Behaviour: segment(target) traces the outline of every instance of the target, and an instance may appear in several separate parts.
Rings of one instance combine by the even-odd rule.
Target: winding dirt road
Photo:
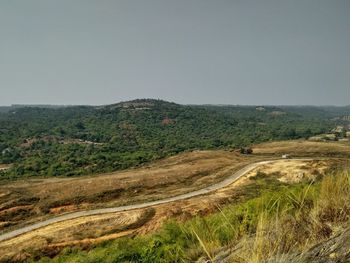
[[[152,201],[143,203],[109,208],[98,209],[83,211],[75,212],[59,216],[40,222],[36,223],[32,225],[26,226],[13,231],[0,235],[0,242],[5,240],[10,239],[15,237],[46,226],[56,223],[81,217],[95,215],[125,211],[143,208],[160,205],[161,204],[173,202],[190,198],[197,196],[206,194],[213,191],[223,188],[231,184],[246,174],[258,167],[262,165],[268,164],[277,161],[275,160],[271,161],[263,161],[255,163],[250,164],[246,166],[240,170],[234,173],[230,176],[224,180],[220,182],[202,189],[184,194],[173,197],[167,198],[160,200]]]

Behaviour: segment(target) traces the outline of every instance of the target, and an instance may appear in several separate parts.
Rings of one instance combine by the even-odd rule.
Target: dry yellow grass
[[[317,179],[317,177],[324,175],[326,171],[330,165],[334,161],[326,160],[312,160],[308,161],[302,160],[292,159],[290,160],[282,160],[275,162],[271,165],[265,165],[259,168],[257,172],[249,174],[252,176],[256,175],[257,173],[264,174],[275,174],[277,179],[282,182],[287,183],[296,183],[304,181],[311,181]]]
[[[85,217],[54,224],[0,243],[0,251],[6,251],[6,256],[12,256],[20,251],[35,249],[54,251],[58,251],[66,246],[73,245],[83,246],[109,239],[113,239],[125,235],[135,235],[148,233],[158,229],[164,221],[170,218],[176,218],[179,220],[186,220],[196,215],[204,215],[217,210],[217,208],[231,200],[238,200],[244,197],[245,193],[241,190],[245,186],[253,184],[255,181],[250,179],[261,169],[266,172],[287,167],[286,173],[295,169],[302,169],[306,174],[316,168],[321,171],[330,163],[324,161],[306,161],[284,160],[266,165],[262,168],[256,169],[229,186],[207,195],[184,200],[174,203],[165,204],[154,207],[154,212],[143,218],[148,209],[141,209],[132,211]],[[318,163],[320,167],[316,167]]]
[[[316,157],[326,156],[350,157],[350,144],[347,142],[316,142],[301,140],[293,140],[291,141],[271,142],[259,144],[253,147],[254,153],[259,154],[269,155],[271,154],[275,155],[290,154],[296,156],[318,156]]]
[[[319,155],[318,152],[333,152],[339,154],[348,154],[350,150],[347,144],[294,141],[286,142],[262,144],[255,147],[254,151],[258,156],[245,156],[226,151],[200,151],[185,153],[159,161],[141,168],[101,175],[79,178],[47,179],[37,179],[5,183],[0,186],[0,225],[5,229],[14,224],[30,223],[51,215],[82,209],[123,205],[129,203],[135,203],[164,198],[173,195],[177,195],[210,185],[222,180],[236,170],[249,163],[266,158],[266,155],[289,153],[296,155]],[[146,209],[129,212],[125,214],[119,213],[90,217],[85,217],[52,225],[18,237],[0,245],[0,251],[12,254],[24,249],[60,248],[74,244],[88,244],[125,235],[136,234],[143,234],[158,229],[165,220],[174,217],[180,220],[185,220],[199,214],[203,215],[216,210],[218,206],[234,200],[238,200],[243,193],[239,189],[255,182],[249,178],[257,174],[257,169],[228,187],[207,195],[155,207],[154,215],[138,225],[134,225],[145,212]],[[302,179],[312,179],[312,175],[324,172],[331,163],[325,160],[308,162],[308,161],[287,160],[264,166],[261,172],[268,174],[275,173],[277,178],[284,182],[295,182],[301,179],[300,174],[303,173]],[[134,228],[128,229],[128,223],[118,219],[122,214]],[[22,217],[16,217],[21,212]],[[1,213],[6,216],[1,219]],[[23,204],[23,198],[27,199]]]
[[[146,211],[142,211],[134,211],[115,213],[100,215],[79,218],[65,222],[56,223],[24,235],[18,236],[17,238],[4,241],[0,243],[0,248],[1,254],[0,259],[13,256],[19,251],[23,251],[29,248],[35,248],[60,247],[75,244],[91,243],[101,236],[105,236],[105,240],[109,235],[113,235],[108,238],[116,238],[133,232],[133,225],[137,226],[138,221],[143,220],[145,215]]]
[[[281,211],[273,217],[269,216],[267,211],[262,211],[257,226],[255,236],[249,235],[244,236],[238,243],[230,256],[230,262],[248,263],[271,262],[281,263],[288,262],[348,262],[348,253],[347,248],[338,250],[343,254],[328,254],[329,258],[335,258],[328,261],[322,252],[328,249],[330,251],[335,250],[343,245],[342,243],[331,243],[332,248],[329,249],[329,244],[322,245],[322,241],[328,240],[331,236],[335,236],[348,228],[350,217],[350,173],[345,171],[325,176],[321,183],[319,192],[310,194],[311,185],[303,189],[301,197],[299,201],[305,203],[297,211],[291,214],[287,209]],[[319,252],[312,254],[312,260],[308,257],[308,252],[315,244],[319,244]],[[308,195],[307,203],[305,200]]]
[[[39,179],[22,180],[0,184],[0,226],[4,229],[26,223],[34,222],[45,217],[73,211],[90,209],[100,207],[109,207],[160,199],[193,191],[215,183],[230,175],[232,170],[237,169],[246,164],[255,161],[256,157],[247,157],[227,151],[194,151],[196,152],[185,153],[159,161],[141,168],[100,175],[76,178],[61,178]]]

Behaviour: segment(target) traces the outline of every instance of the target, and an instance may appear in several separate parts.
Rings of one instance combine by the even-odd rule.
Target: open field
[[[260,190],[254,178],[264,175],[267,179],[271,177],[275,180],[285,183],[307,180],[312,180],[321,175],[330,167],[335,164],[339,164],[343,162],[336,160],[331,161],[321,160],[282,160],[267,164],[262,166],[248,173],[239,180],[229,186],[204,196],[197,197],[172,203],[159,205],[152,208],[134,210],[127,212],[112,213],[108,214],[83,217],[50,225],[32,232],[27,233],[12,239],[5,241],[0,244],[0,251],[6,251],[4,255],[11,256],[20,250],[25,251],[29,251],[40,248],[45,254],[50,255],[54,254],[64,247],[70,245],[77,245],[84,247],[103,240],[114,239],[121,236],[143,234],[158,229],[165,220],[171,218],[176,218],[179,220],[185,220],[199,214],[202,215],[212,212],[226,203],[232,203],[237,202],[258,194]],[[280,180],[286,177],[289,179],[294,178],[294,180],[286,181]],[[26,252],[16,254],[25,257]],[[303,176],[299,176],[302,170]],[[275,171],[282,171],[280,174]]]
[[[283,154],[290,154],[293,156],[301,156],[305,157],[310,156],[315,156],[322,157],[320,156],[329,157],[350,157],[350,142],[316,142],[301,140],[293,140],[289,141],[271,142],[259,144],[253,147],[254,154],[265,155],[275,155],[280,156]]]
[[[20,228],[14,231],[0,235],[0,241],[2,241],[13,238],[19,235],[25,234],[50,225],[66,221],[73,220],[77,218],[103,214],[121,212],[152,207],[164,204],[172,203],[192,198],[199,196],[207,195],[213,192],[227,187],[235,182],[243,176],[247,174],[258,167],[263,166],[270,163],[277,162],[273,160],[265,161],[252,163],[237,171],[232,173],[230,176],[219,182],[198,190],[187,193],[152,201],[145,202],[123,206],[119,206],[115,207],[94,209],[69,213],[59,216],[54,217],[25,227]],[[299,161],[306,161],[306,159],[299,159]]]
[[[38,221],[48,217],[55,216],[59,214],[81,210],[85,210],[102,207],[112,207],[135,203],[141,203],[146,201],[155,200],[178,195],[211,185],[222,180],[234,171],[247,164],[260,158],[242,156],[238,154],[225,151],[196,151],[198,152],[185,153],[159,161],[141,168],[108,174],[86,177],[75,178],[33,179],[2,183],[0,187],[0,229],[5,230]]]

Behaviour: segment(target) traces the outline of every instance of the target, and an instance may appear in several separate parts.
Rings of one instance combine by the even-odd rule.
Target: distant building
[[[290,159],[291,158],[290,154],[283,154],[282,157],[282,159]]]

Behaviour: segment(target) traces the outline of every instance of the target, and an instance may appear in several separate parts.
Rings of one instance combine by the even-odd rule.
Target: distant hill
[[[0,113],[7,113],[11,111],[18,110],[16,109],[29,108],[43,108],[54,109],[68,107],[70,106],[66,105],[62,105],[38,104],[13,104],[10,106],[0,106]]]
[[[11,108],[10,106],[0,106],[0,113],[4,113],[8,112]]]
[[[14,163],[13,168],[6,172],[5,177],[38,176],[68,176],[111,171],[126,168],[184,151],[198,149],[236,148],[264,141],[303,138],[326,132],[339,123],[347,123],[343,118],[335,119],[335,116],[350,115],[350,108],[245,106],[182,105],[161,100],[139,99],[102,106],[30,106],[18,107],[0,111],[0,163]]]

